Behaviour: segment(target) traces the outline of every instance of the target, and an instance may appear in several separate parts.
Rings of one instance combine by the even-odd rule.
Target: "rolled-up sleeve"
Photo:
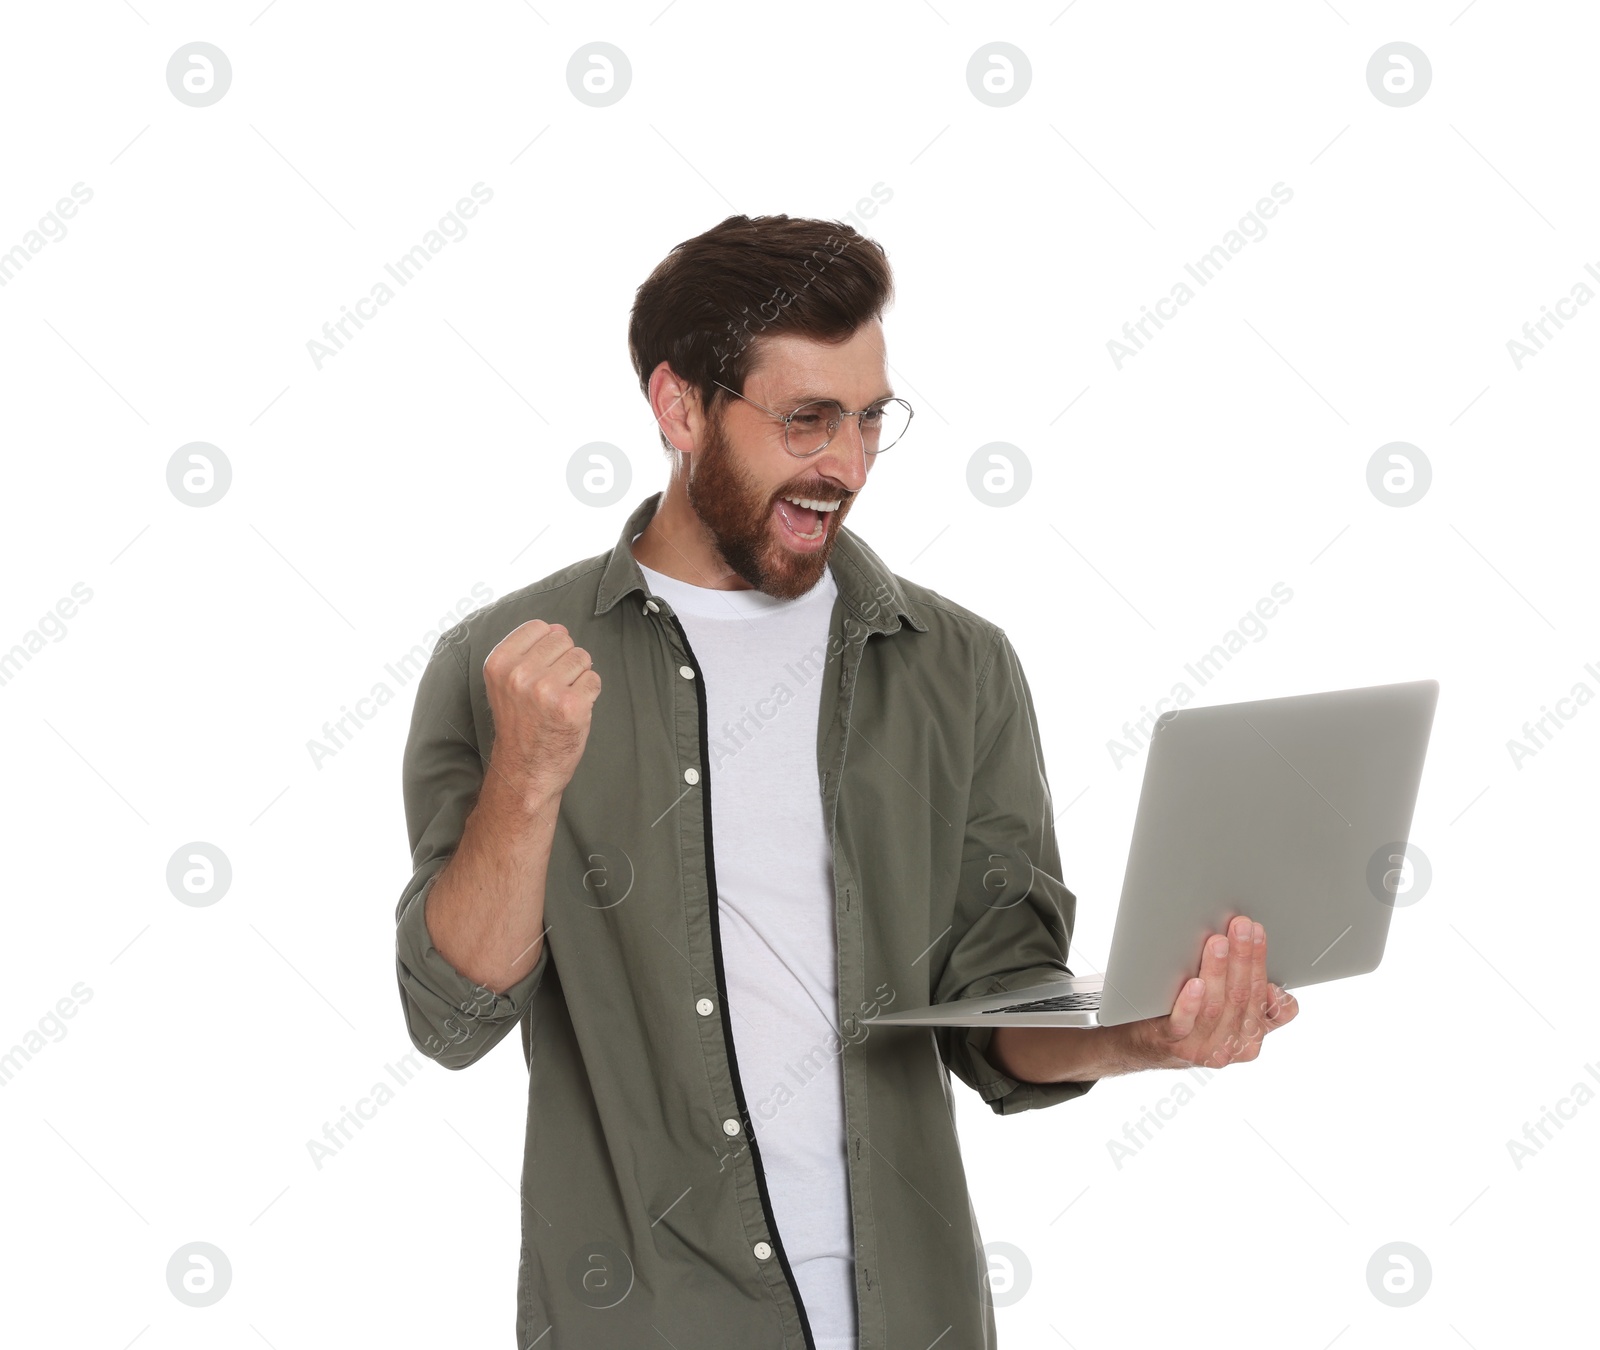
[[[979,685],[972,781],[952,945],[936,984],[936,1003],[1024,988],[1070,977],[1068,956],[1077,900],[1062,880],[1053,813],[1031,692],[1016,654],[1005,634],[997,629]],[[948,1068],[1000,1115],[1049,1106],[1083,1095],[1097,1080],[1043,1084],[1023,1082],[1002,1073],[986,1056],[995,1027],[935,1027],[940,1054]]]
[[[403,798],[413,869],[396,909],[396,963],[398,983],[409,1036],[416,1047],[449,1069],[465,1068],[494,1047],[523,1017],[549,966],[549,943],[544,943],[533,969],[509,989],[496,993],[457,971],[434,946],[426,923],[426,901],[435,881],[453,855],[482,784],[483,766],[471,712],[463,630],[459,626],[441,637],[419,681],[402,766]]]

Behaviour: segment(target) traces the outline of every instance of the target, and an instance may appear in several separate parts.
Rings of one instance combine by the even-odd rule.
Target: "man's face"
[[[809,592],[822,577],[844,518],[865,481],[874,457],[864,453],[856,417],[846,418],[823,451],[806,458],[794,457],[785,447],[783,422],[750,403],[729,395],[718,416],[707,423],[701,445],[691,457],[687,487],[689,501],[709,531],[728,566],[752,587],[777,598],[792,599]],[[788,413],[811,398],[832,397],[848,410],[860,409],[893,392],[886,376],[882,326],[874,319],[843,344],[831,345],[788,334],[763,339],[757,364],[745,381],[745,396],[779,413]],[[785,500],[794,497],[838,506],[830,511],[819,511]]]

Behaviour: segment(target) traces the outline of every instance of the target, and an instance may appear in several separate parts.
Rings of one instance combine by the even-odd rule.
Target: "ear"
[[[690,384],[678,377],[664,359],[652,372],[648,387],[649,402],[660,432],[671,448],[681,453],[692,453],[697,445],[704,422],[698,391]]]

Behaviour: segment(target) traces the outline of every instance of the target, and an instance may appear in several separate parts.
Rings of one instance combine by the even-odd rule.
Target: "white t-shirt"
[[[712,835],[721,943],[737,1064],[782,1242],[798,1284],[818,1350],[857,1350],[857,1317],[837,994],[837,949],[831,845],[824,825],[817,755],[818,717],[830,621],[837,588],[830,569],[806,595],[786,602],[753,590],[724,591],[697,587],[642,567],[650,591],[668,600],[682,624],[705,681]]]

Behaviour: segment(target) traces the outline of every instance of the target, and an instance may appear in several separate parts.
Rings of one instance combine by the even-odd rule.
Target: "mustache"
[[[814,486],[812,487],[789,487],[778,491],[774,496],[773,501],[791,496],[795,496],[827,502],[837,501],[842,505],[853,499],[855,493],[846,492],[840,493],[830,488]]]

